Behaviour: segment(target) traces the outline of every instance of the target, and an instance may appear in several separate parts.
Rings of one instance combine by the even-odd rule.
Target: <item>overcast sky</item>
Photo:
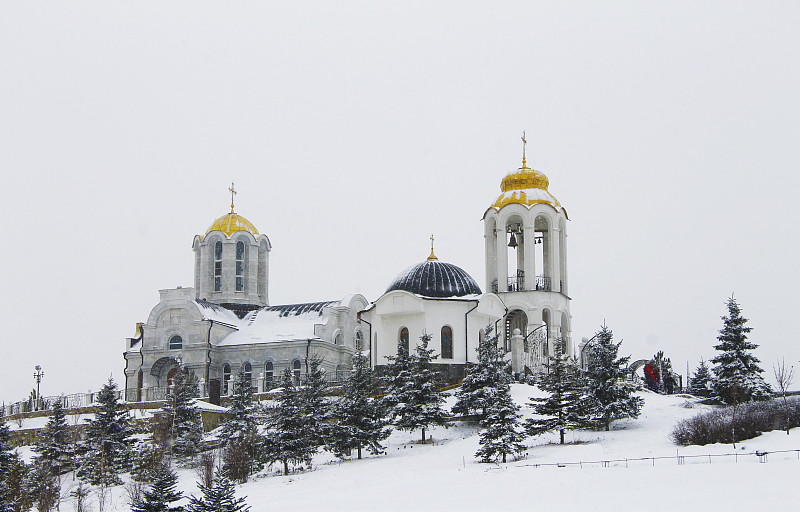
[[[550,190],[566,208],[573,338],[590,337],[605,321],[635,360],[663,349],[680,371],[712,356],[727,297],[734,293],[750,323],[767,376],[776,357],[800,361],[797,337],[800,126],[800,5],[796,2],[282,2],[192,2],[0,2],[0,150],[3,271],[0,400],[17,402],[31,392],[35,364],[44,366],[43,395],[97,390],[109,376],[123,380],[125,340],[158,302],[158,289],[193,285],[192,239],[228,210],[230,181],[238,188],[237,209],[271,239],[270,300],[274,304],[338,299],[356,291],[375,301],[400,270],[427,257],[432,232],[440,259],[463,267],[484,287],[482,213],[499,196],[501,178],[520,165],[522,130],[528,132],[528,164],[549,176]]]

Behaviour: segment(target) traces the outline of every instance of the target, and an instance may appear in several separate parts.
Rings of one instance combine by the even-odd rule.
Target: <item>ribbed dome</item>
[[[247,219],[235,213],[231,212],[220,217],[213,222],[206,232],[206,235],[213,231],[220,231],[229,237],[234,233],[240,231],[246,231],[257,237],[258,232],[255,226]]]
[[[386,291],[403,290],[422,296],[439,298],[452,297],[458,297],[482,293],[477,283],[467,272],[455,265],[434,260],[429,260],[410,267],[399,274],[388,287]]]
[[[508,204],[514,203],[529,206],[541,203],[546,203],[556,208],[562,207],[557,199],[548,191],[549,181],[545,174],[523,165],[523,167],[507,174],[503,179],[501,185],[502,193],[492,206],[499,209]]]

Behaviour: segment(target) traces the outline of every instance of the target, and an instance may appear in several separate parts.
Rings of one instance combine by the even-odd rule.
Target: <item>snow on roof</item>
[[[340,301],[321,302],[270,306],[266,307],[248,314],[245,319],[239,322],[238,331],[230,334],[223,339],[220,345],[224,346],[315,339],[320,339],[315,333],[315,325],[323,323],[323,311],[325,307],[333,307],[339,305]]]
[[[204,319],[226,324],[239,328],[243,321],[237,317],[235,313],[223,307],[201,299],[192,301],[197,307]]]

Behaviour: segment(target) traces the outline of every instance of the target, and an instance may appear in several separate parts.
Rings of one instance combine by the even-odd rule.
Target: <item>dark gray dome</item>
[[[434,260],[429,260],[410,267],[398,275],[389,286],[386,291],[403,290],[423,296],[440,298],[449,297],[458,297],[482,293],[477,283],[467,272],[455,265]]]

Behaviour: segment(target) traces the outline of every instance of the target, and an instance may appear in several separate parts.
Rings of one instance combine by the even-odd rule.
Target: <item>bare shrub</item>
[[[195,470],[203,485],[208,488],[213,488],[214,476],[217,464],[217,454],[215,450],[200,453],[198,459],[198,463]]]
[[[785,403],[779,400],[774,400],[763,402],[751,402],[737,406],[735,421],[732,407],[722,408],[700,414],[691,418],[678,422],[671,433],[671,439],[676,443],[683,446],[694,445],[703,445],[715,443],[730,443],[755,437],[764,432],[781,429],[786,425],[790,427],[800,426],[800,398],[788,398]]]

